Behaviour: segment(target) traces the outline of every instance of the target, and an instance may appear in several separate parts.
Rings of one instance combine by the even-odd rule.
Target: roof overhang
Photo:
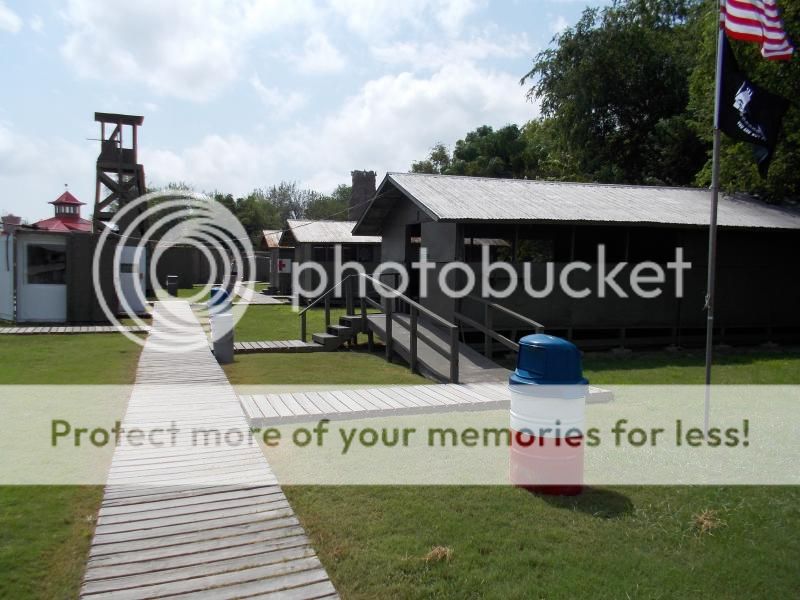
[[[143,122],[144,117],[142,116],[111,113],[95,112],[94,120],[97,122],[116,123],[134,126],[141,126]]]
[[[439,221],[438,217],[433,213],[421,202],[410,193],[392,177],[392,173],[387,173],[378,188],[375,195],[352,230],[354,235],[382,235],[381,225],[394,206],[398,197],[404,197],[411,201],[418,209],[422,211],[433,221]]]

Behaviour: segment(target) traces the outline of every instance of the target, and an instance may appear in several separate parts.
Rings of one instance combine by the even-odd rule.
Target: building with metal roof
[[[281,245],[292,245],[309,243],[320,244],[380,244],[381,240],[380,236],[354,234],[353,230],[356,223],[352,221],[327,221],[293,220],[287,220],[288,228],[281,237]]]
[[[368,273],[372,272],[380,261],[381,237],[356,235],[352,232],[356,221],[296,220],[291,219],[286,222],[288,226],[281,236],[279,244],[283,247],[294,247],[291,269],[310,261],[322,266],[326,273],[329,286],[335,283],[335,249],[340,247],[342,263],[355,262],[363,266]],[[319,277],[315,271],[305,270],[297,276],[303,290],[311,290],[316,289]]]
[[[584,347],[646,344],[685,345],[703,341],[710,192],[702,189],[534,181],[388,172],[352,231],[358,235],[381,235],[381,259],[413,266],[423,249],[436,267],[425,274],[413,270],[407,294],[451,322],[463,316],[475,323],[487,319],[485,306],[469,297],[458,299],[444,294],[438,278],[445,266],[456,261],[467,263],[479,282],[483,275],[480,257],[488,251],[490,260],[508,263],[520,276],[527,267],[539,283],[552,264],[557,277],[575,262],[597,268],[601,246],[608,271],[617,266],[624,279],[638,263],[668,265],[679,247],[692,268],[685,274],[682,298],[677,295],[674,281],[667,292],[652,298],[592,294],[579,300],[558,291],[536,299],[522,289],[494,302],[544,324],[548,331],[571,338]],[[728,342],[800,339],[800,270],[794,258],[800,245],[800,210],[795,206],[774,206],[745,195],[726,195],[719,200],[719,218],[717,305],[718,339]],[[494,324],[512,338],[525,331],[497,313]],[[509,277],[497,270],[487,275],[498,290]],[[570,272],[570,282],[585,283],[597,273]],[[418,297],[422,276],[427,277],[427,297]],[[467,338],[476,331],[466,324],[462,331]],[[493,239],[492,245],[476,244],[473,240]],[[460,274],[450,273],[448,279],[459,280]]]
[[[710,192],[705,189],[540,181],[407,173],[388,173],[378,189],[375,198],[363,214],[355,229],[356,234],[380,234],[380,221],[400,195],[407,198],[433,221],[454,222],[528,222],[603,223],[702,226],[709,224]],[[722,195],[719,205],[719,227],[800,229],[800,212],[799,208],[770,205],[746,195]]]
[[[263,230],[261,239],[260,244],[261,249],[266,251],[270,249],[279,247],[280,243],[280,239],[282,232],[281,230]]]

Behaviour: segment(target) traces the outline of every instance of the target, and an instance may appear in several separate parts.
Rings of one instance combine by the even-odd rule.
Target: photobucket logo
[[[596,262],[574,261],[563,263],[549,262],[545,263],[490,261],[490,247],[483,246],[480,264],[458,261],[438,262],[429,260],[426,247],[420,248],[420,258],[409,265],[393,261],[382,262],[369,274],[363,264],[354,261],[342,262],[342,245],[334,245],[334,263],[292,262],[292,284],[293,304],[298,307],[301,299],[317,298],[332,288],[335,297],[340,298],[347,292],[342,282],[347,275],[358,274],[358,296],[365,296],[370,288],[382,297],[391,298],[408,292],[412,283],[419,299],[430,297],[432,284],[436,294],[456,299],[478,294],[484,298],[504,299],[520,292],[533,299],[545,298],[558,293],[573,299],[618,297],[623,298],[635,297],[649,299],[660,297],[669,287],[677,299],[684,296],[684,273],[692,268],[692,263],[685,260],[683,247],[676,247],[673,259],[664,264],[653,261],[631,262],[608,262],[605,245],[597,245]],[[370,280],[377,280],[384,285],[369,285]]]
[[[220,203],[203,194],[185,190],[170,190],[143,195],[128,203],[117,212],[100,235],[93,257],[92,274],[94,291],[106,318],[129,338],[142,346],[145,339],[126,331],[120,317],[139,327],[148,325],[143,319],[148,310],[147,290],[152,290],[155,299],[168,299],[169,295],[159,280],[158,273],[169,270],[179,271],[165,274],[188,275],[195,272],[192,263],[195,258],[188,259],[186,253],[174,255],[169,262],[174,266],[159,270],[159,262],[166,259],[174,247],[191,248],[208,266],[206,280],[198,287],[195,280],[192,295],[182,298],[192,304],[204,301],[215,283],[228,283],[237,273],[255,273],[254,254],[248,235],[237,218]],[[161,351],[183,352],[208,347],[208,339],[195,327],[187,327],[196,317],[186,311],[184,305],[171,307],[168,301],[158,313],[159,325],[157,335],[151,335],[149,344]],[[244,314],[243,310],[234,312],[234,323]],[[115,297],[119,306],[112,306]]]

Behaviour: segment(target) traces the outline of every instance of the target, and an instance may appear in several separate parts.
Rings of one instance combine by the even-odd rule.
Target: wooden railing
[[[493,329],[493,310],[511,317],[533,329],[537,333],[541,333],[544,329],[544,325],[501,305],[478,296],[469,295],[462,299],[468,299],[484,305],[484,323],[480,323],[458,311],[454,314],[455,320],[475,328],[484,334],[484,355],[488,358],[492,358],[492,339],[515,352],[519,351],[519,343],[501,334]]]
[[[348,282],[344,289],[348,314],[354,314],[353,283],[357,277],[372,283],[376,290],[380,288],[384,291],[379,302],[367,295],[365,285],[364,294],[359,294],[363,331],[368,332],[370,349],[372,349],[372,333],[367,324],[367,305],[372,307],[385,314],[385,344],[386,360],[391,363],[393,352],[393,326],[395,322],[409,331],[409,366],[412,372],[419,372],[418,342],[420,339],[428,344],[430,348],[445,358],[449,360],[449,381],[457,384],[459,376],[459,326],[450,322],[388,285],[366,274],[360,273],[348,275],[307,306],[299,313],[301,320],[301,340],[307,341],[307,327],[306,312],[321,301],[324,302],[326,330],[330,323],[330,298],[336,289]],[[449,334],[448,347],[444,349],[434,340],[419,332],[419,320],[421,314],[447,330]],[[408,309],[410,317],[408,325],[396,317],[395,302],[401,300]]]
[[[301,323],[301,333],[300,337],[303,342],[307,342],[307,312],[321,301],[324,301],[325,319],[325,324],[326,332],[331,323],[330,314],[330,299],[332,294],[347,281],[348,285],[344,287],[345,293],[345,301],[347,314],[353,314],[354,306],[353,300],[352,279],[357,275],[351,274],[345,277],[318,297],[299,312]],[[362,302],[362,315],[364,312],[364,307]]]

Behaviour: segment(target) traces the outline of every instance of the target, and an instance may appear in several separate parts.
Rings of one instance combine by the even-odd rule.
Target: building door
[[[66,238],[56,234],[18,236],[19,252],[17,288],[18,292],[17,313],[17,322],[32,322],[53,323],[66,321],[67,308],[66,277]]]
[[[119,282],[120,306],[120,313],[141,314],[147,312],[145,289],[146,277],[146,246],[121,246],[120,251]]]

